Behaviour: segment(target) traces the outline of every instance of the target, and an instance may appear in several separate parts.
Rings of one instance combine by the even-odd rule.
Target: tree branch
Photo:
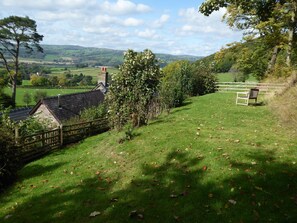
[[[11,71],[8,65],[8,63],[4,56],[2,52],[0,52],[0,57],[3,61],[6,69],[10,74]]]

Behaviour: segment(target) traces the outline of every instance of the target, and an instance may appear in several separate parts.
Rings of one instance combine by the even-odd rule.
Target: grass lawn
[[[63,95],[64,94],[78,93],[79,92],[89,91],[91,89],[51,89],[39,88],[41,89],[33,88],[17,88],[16,102],[17,106],[26,106],[26,105],[23,101],[23,96],[25,92],[26,92],[30,93],[32,97],[32,101],[29,105],[33,105],[37,104],[33,101],[33,96],[36,91],[45,91],[47,92],[47,96],[56,96],[59,94]],[[11,89],[9,88],[5,88],[5,92],[9,94],[11,94]]]
[[[136,130],[136,137],[131,141],[119,145],[118,141],[124,133],[109,132],[88,138],[80,143],[71,145],[25,166],[19,173],[19,179],[13,186],[0,196],[0,221],[5,223],[54,222],[76,223],[89,222],[152,222],[297,222],[297,140],[293,132],[280,126],[266,106],[235,106],[235,94],[225,94],[217,93],[200,97],[190,98],[185,106],[173,110],[171,114],[162,116],[146,126]],[[96,216],[90,217],[91,212]]]

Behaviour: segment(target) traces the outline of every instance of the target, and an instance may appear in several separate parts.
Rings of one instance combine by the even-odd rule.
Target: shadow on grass
[[[22,179],[25,179],[35,177],[44,174],[48,172],[55,171],[53,170],[57,169],[65,164],[64,162],[60,162],[52,165],[45,165],[47,166],[36,164],[31,164],[26,166],[22,168]]]
[[[31,199],[17,207],[8,222],[136,222],[140,221],[145,222],[295,222],[297,218],[297,166],[276,161],[274,154],[270,152],[259,152],[251,154],[246,158],[252,162],[244,162],[231,160],[228,172],[224,173],[225,177],[217,178],[210,177],[212,170],[202,166],[200,158],[190,158],[186,152],[175,151],[168,154],[166,160],[162,163],[155,163],[143,164],[141,173],[120,190],[113,190],[120,179],[107,180],[105,176],[91,178],[67,188],[54,189],[50,192]],[[93,218],[88,216],[95,210],[101,214]]]

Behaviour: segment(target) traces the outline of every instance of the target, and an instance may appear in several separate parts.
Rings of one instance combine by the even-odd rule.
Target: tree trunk
[[[16,105],[16,89],[17,75],[15,74],[13,74],[12,81],[12,100],[14,105]]]
[[[279,52],[279,50],[280,50],[278,46],[275,46],[273,50],[273,53],[271,58],[268,64],[267,70],[266,71],[266,75],[272,72],[274,68],[276,62],[277,56]]]
[[[293,38],[294,32],[292,27],[288,32],[288,45],[287,52],[286,61],[286,65],[289,67],[291,67],[291,58],[292,50]]]
[[[295,27],[296,23],[296,19],[297,5],[295,1],[293,1],[291,7],[291,19],[288,34],[288,45],[287,52],[286,63],[288,67],[291,67],[291,60],[292,52],[294,37]]]

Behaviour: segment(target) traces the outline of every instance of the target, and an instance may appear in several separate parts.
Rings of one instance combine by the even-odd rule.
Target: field
[[[173,110],[169,115],[165,114],[147,125],[135,130],[135,139],[119,144],[119,140],[125,133],[112,131],[89,138],[77,144],[71,145],[25,166],[19,173],[19,179],[13,186],[0,196],[0,221],[11,223],[48,222],[71,223],[90,222],[185,222],[295,222],[297,218],[297,150],[296,132],[282,127],[266,106],[235,106],[235,94],[214,93],[206,96],[190,98],[184,106]]]
[[[92,76],[95,81],[99,76],[101,79],[101,68],[88,67],[86,68],[67,68],[67,70],[70,70],[73,75],[77,74],[78,75],[81,73],[86,76]],[[50,75],[55,75],[59,76],[63,74],[66,70],[63,68],[52,68],[52,74]],[[110,74],[117,73],[120,71],[116,68],[108,68],[107,70]]]
[[[47,92],[47,96],[56,96],[59,94],[63,95],[64,94],[68,94],[82,92],[91,90],[89,89],[91,88],[81,89],[55,89],[37,88],[17,88],[16,102],[17,106],[21,107],[22,106],[26,106],[26,105],[23,101],[23,97],[25,92],[28,92],[32,97],[32,102],[28,105],[33,105],[37,104],[33,101],[33,96],[36,91],[45,91]],[[11,89],[9,88],[5,88],[5,92],[9,94],[11,94]]]
[[[47,96],[55,96],[59,94],[68,94],[81,92],[85,91],[89,91],[92,87],[89,86],[84,89],[69,89],[65,88],[57,89],[37,88],[39,87],[33,88],[17,88],[17,93],[16,100],[17,106],[26,106],[26,105],[23,101],[23,96],[25,92],[29,93],[33,96],[36,91],[45,91],[47,92]],[[81,74],[92,76],[94,81],[101,80],[102,82],[104,78],[101,74],[101,69],[99,68],[78,68],[70,67],[66,70],[70,70],[72,75],[83,73]],[[57,67],[53,67],[51,68],[52,72],[50,75],[57,75],[57,76],[61,75],[66,71],[65,68]],[[111,75],[120,71],[116,68],[108,68],[107,70]],[[23,80],[22,83],[24,85],[31,85],[30,81],[28,80]],[[9,88],[5,88],[5,92],[10,95],[11,95],[11,91]],[[35,103],[33,100],[30,104],[30,105],[34,105]]]

